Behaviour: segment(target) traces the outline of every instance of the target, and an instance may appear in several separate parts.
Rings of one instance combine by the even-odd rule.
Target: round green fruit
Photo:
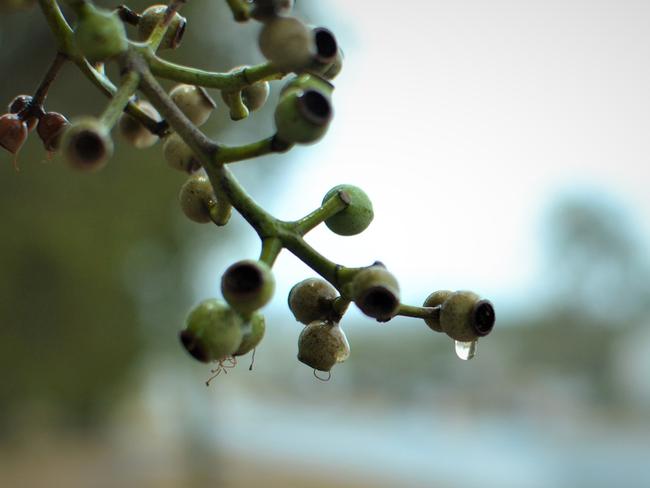
[[[323,203],[340,192],[345,192],[349,203],[347,207],[326,220],[325,223],[330,230],[339,235],[346,236],[356,235],[364,231],[370,224],[374,217],[374,213],[371,201],[365,192],[356,186],[345,184],[341,184],[329,190],[323,199]]]

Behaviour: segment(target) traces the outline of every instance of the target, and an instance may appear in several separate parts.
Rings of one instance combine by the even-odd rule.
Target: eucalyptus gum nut
[[[244,328],[243,339],[238,349],[231,355],[236,356],[241,356],[246,354],[257,347],[263,338],[265,333],[265,320],[263,315],[259,313],[254,313],[248,323]]]
[[[216,299],[209,299],[201,302],[191,311],[186,320],[186,327],[180,334],[180,339],[185,349],[196,359],[203,362],[217,361],[233,354],[240,347],[243,337],[242,327],[243,321],[239,315],[223,301]]]
[[[72,168],[90,172],[99,170],[106,164],[112,155],[113,151],[113,143],[107,128],[97,119],[88,117],[73,121],[69,127],[63,133],[60,145],[61,153],[66,161]]]
[[[169,95],[177,106],[194,125],[199,126],[205,123],[216,106],[214,101],[203,87],[184,84],[178,84],[171,90]]]
[[[256,20],[263,22],[270,20],[280,15],[283,15],[287,13],[293,8],[294,0],[253,0],[251,8],[251,17]]]
[[[15,155],[20,149],[27,139],[29,130],[27,125],[17,114],[5,114],[0,117],[0,146]]]
[[[77,27],[74,32],[74,40],[76,45],[87,59],[92,63],[101,62],[116,56],[127,50],[128,43],[124,26],[117,13],[95,8],[92,4],[84,3]]]
[[[298,283],[292,287],[288,296],[288,305],[296,320],[306,325],[314,321],[327,319],[333,313],[332,304],[333,300],[338,297],[338,292],[331,284],[324,280],[319,278],[308,278]]]
[[[495,318],[494,309],[491,303],[486,300],[481,300],[477,294],[467,291],[459,291],[452,294],[448,299],[443,302],[440,313],[440,324],[443,331],[454,340],[465,342],[469,342],[486,335],[491,331],[494,325]]]
[[[350,347],[345,334],[337,322],[325,321],[314,321],[305,327],[300,334],[298,342],[298,360],[314,369],[327,372],[331,370],[334,365],[344,361],[349,357],[350,351]]]
[[[163,145],[163,155],[169,166],[177,170],[188,173],[192,173],[199,169],[201,165],[191,148],[187,145],[177,133],[173,133],[167,136]]]
[[[145,126],[132,116],[125,112],[120,117],[118,124],[119,131],[126,141],[136,148],[141,149],[150,147],[158,141],[158,136],[150,131]],[[143,112],[156,121],[160,121],[161,117],[157,110],[147,101],[139,101],[136,104]]]
[[[207,223],[211,221],[210,214],[210,203],[216,201],[211,183],[206,175],[202,174],[197,174],[190,177],[183,185],[179,193],[179,201],[182,210],[186,217],[195,222],[200,223]]]
[[[323,27],[317,27],[312,30],[313,41],[315,47],[314,54],[312,61],[320,65],[328,65],[334,62],[339,50],[335,35],[328,29]]]
[[[339,235],[346,236],[356,235],[364,231],[370,224],[374,217],[374,213],[371,201],[365,192],[359,188],[355,186],[347,184],[340,184],[329,190],[323,199],[323,204],[338,192],[343,191],[348,195],[350,202],[347,207],[325,221],[326,226],[333,232]]]
[[[423,307],[437,307],[442,305],[444,301],[448,299],[452,295],[453,291],[444,290],[440,290],[432,293],[426,298],[423,304]],[[440,322],[440,316],[438,315],[437,319],[425,319],[425,323],[433,330],[437,332],[443,332]]]
[[[287,143],[300,143],[307,144],[316,142],[326,134],[333,113],[331,103],[328,96],[323,92],[310,89],[304,91],[296,89],[287,91],[282,95],[276,108],[274,116],[278,138]]]
[[[280,70],[288,72],[298,72],[308,67],[312,60],[315,50],[314,40],[309,28],[298,19],[291,17],[275,17],[264,24],[258,39],[260,49],[265,58],[275,64]]]
[[[230,266],[224,273],[222,277],[221,286],[222,293],[225,299],[234,309],[243,314],[249,314],[261,308],[271,300],[275,289],[275,281],[270,267],[262,261],[250,260],[242,260]]]
[[[364,269],[358,272],[353,279],[351,284],[351,288],[353,300],[363,313],[382,322],[388,321],[395,316],[399,308],[400,302],[400,292],[398,283],[394,276],[382,266],[376,265]]]
[[[334,60],[328,65],[327,65],[318,71],[325,79],[331,80],[337,77],[340,73],[342,69],[343,65],[344,58],[343,51],[339,48],[336,56]]]
[[[164,17],[167,7],[166,5],[153,5],[144,10],[138,23],[138,36],[141,41],[146,41],[150,36],[156,26]],[[174,49],[179,46],[185,32],[187,20],[176,11],[173,17],[158,49]]]
[[[46,112],[38,121],[37,132],[44,145],[45,151],[57,151],[60,145],[62,135],[70,124],[66,117],[59,113],[53,112]]]

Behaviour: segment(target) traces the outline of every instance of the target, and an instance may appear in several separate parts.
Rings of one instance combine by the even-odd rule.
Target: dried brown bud
[[[22,146],[27,138],[28,134],[28,128],[26,123],[15,114],[5,114],[0,117],[0,145],[12,154],[16,154]]]
[[[37,132],[43,143],[46,151],[56,151],[60,145],[61,136],[65,130],[70,124],[66,117],[59,113],[55,112],[46,112],[39,120],[37,130]]]

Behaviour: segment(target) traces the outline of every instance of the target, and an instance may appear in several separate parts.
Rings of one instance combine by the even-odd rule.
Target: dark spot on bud
[[[325,64],[334,61],[338,52],[338,44],[332,32],[325,28],[318,28],[314,29],[314,38],[316,49],[316,59],[321,63]]]
[[[104,141],[100,135],[93,131],[88,130],[84,130],[79,132],[74,142],[74,148],[80,159],[83,162],[91,164],[99,160],[103,159],[106,153],[106,149]]]
[[[209,362],[210,359],[206,351],[196,339],[193,333],[187,330],[182,330],[179,334],[180,341],[187,352],[200,362]]]
[[[382,286],[378,286],[367,289],[357,300],[357,304],[364,313],[380,321],[388,321],[394,316],[399,306],[399,298],[390,290]]]
[[[485,336],[489,334],[493,328],[495,323],[495,313],[493,305],[487,300],[480,300],[475,305],[472,312],[472,325],[478,336]]]
[[[244,262],[234,264],[225,272],[223,280],[224,287],[231,293],[236,295],[243,296],[254,294],[258,292],[263,286],[264,277],[260,269],[251,263]]]
[[[306,90],[297,99],[299,109],[305,118],[316,125],[323,126],[329,122],[332,116],[332,108],[328,99],[320,92],[313,90]]]

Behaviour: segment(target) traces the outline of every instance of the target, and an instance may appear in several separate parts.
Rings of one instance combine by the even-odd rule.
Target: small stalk
[[[403,304],[400,304],[397,314],[401,316],[417,318],[424,319],[438,319],[440,312],[440,306],[434,307],[425,307],[411,306]]]
[[[277,237],[270,237],[263,239],[262,244],[262,248],[259,260],[265,262],[271,268],[283,248],[282,240]]]
[[[140,81],[140,74],[135,71],[129,71],[122,77],[122,83],[107,106],[100,119],[103,125],[109,130],[116,124],[131,98],[137,89]]]
[[[320,207],[303,218],[291,224],[293,228],[299,235],[303,236],[308,232],[329,218],[343,210],[348,206],[350,202],[345,192],[338,192],[330,198]]]

